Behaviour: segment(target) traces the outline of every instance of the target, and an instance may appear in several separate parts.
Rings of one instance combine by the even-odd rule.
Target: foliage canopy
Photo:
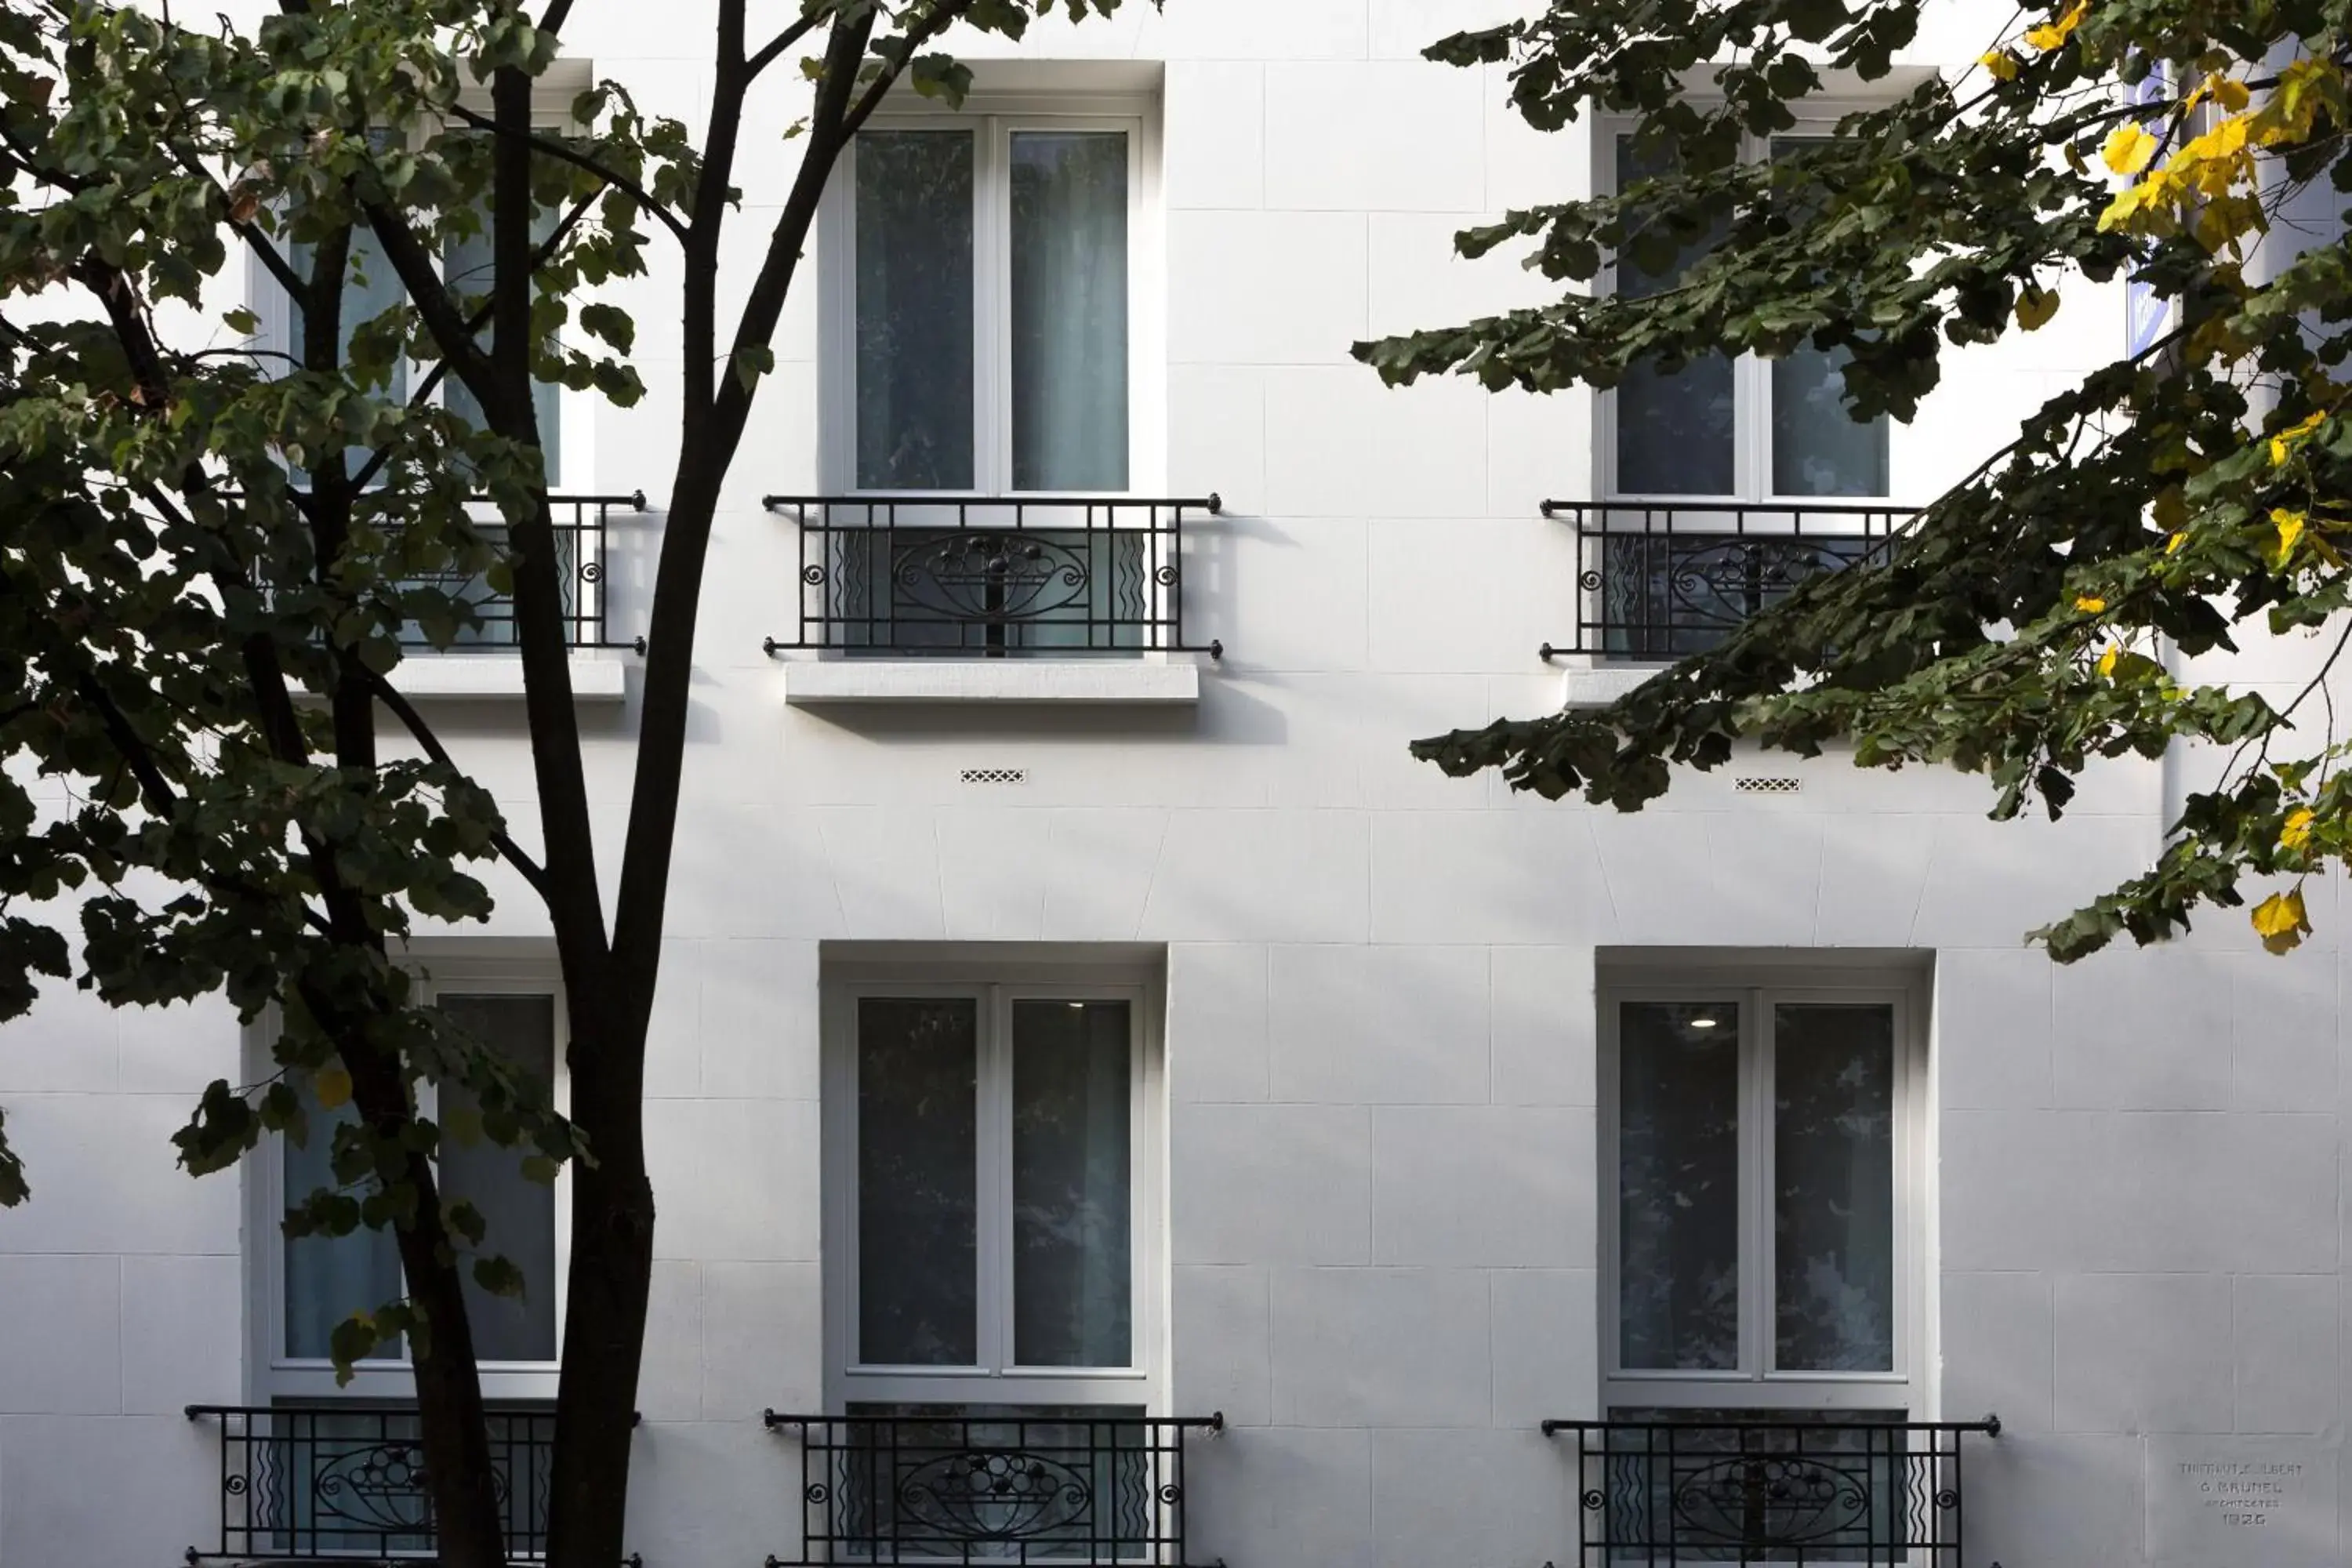
[[[211,1084],[175,1142],[194,1173],[230,1167],[270,1132],[317,1138],[311,1112],[332,1109],[331,1186],[290,1197],[289,1234],[392,1233],[406,1294],[354,1307],[333,1340],[343,1370],[395,1335],[410,1349],[443,1564],[484,1568],[508,1560],[460,1275],[497,1292],[562,1289],[566,1305],[547,1552],[562,1568],[619,1562],[633,1400],[646,1323],[654,1210],[641,1123],[645,1048],[664,930],[698,597],[721,486],[740,448],[824,187],[856,130],[898,86],[954,101],[971,75],[940,47],[956,26],[1018,37],[1039,17],[1107,16],[1118,0],[792,0],[773,7],[716,0],[678,22],[711,43],[694,125],[639,108],[625,81],[593,80],[551,125],[541,103],[574,0],[277,0],[226,17],[102,0],[12,0],[0,13],[0,1021],[26,1011],[43,980],[71,979],[117,1006],[224,994],[248,1024],[273,1019],[260,1082]],[[646,475],[662,528],[633,710],[638,743],[616,878],[600,873],[571,681],[565,589],[535,385],[632,405],[643,395],[625,298],[650,299],[683,330],[673,475]],[[570,1109],[425,999],[399,960],[421,925],[488,920],[491,866],[545,908],[570,1004]],[[537,821],[512,823],[402,693],[404,641],[446,651],[478,622],[481,585],[509,599],[523,671]],[[566,1281],[522,1279],[473,1207],[438,1195],[431,1088],[462,1084],[487,1136],[541,1181],[570,1166],[572,1237]],[[721,288],[725,230],[756,222],[751,275]],[[0,1206],[26,1199],[28,1175],[0,1135]],[[284,306],[271,329],[242,283]]]
[[[1458,237],[1467,257],[1517,244],[1565,296],[1540,308],[1357,346],[1391,384],[1448,372],[1531,391],[1614,386],[1637,364],[1672,369],[1714,351],[1779,357],[1803,344],[1842,353],[1848,412],[1909,419],[1939,380],[1946,353],[2046,325],[2076,282],[2132,277],[2169,310],[2166,329],[2144,352],[2114,359],[2026,416],[2016,439],[1939,497],[1880,558],[1820,578],[1602,710],[1496,723],[1418,742],[1415,753],[1456,774],[1499,768],[1514,787],[1636,809],[1668,788],[1673,765],[1719,766],[1738,740],[1809,755],[1844,742],[1862,766],[1943,763],[1990,776],[2001,818],[2038,803],[2056,817],[2095,761],[2197,743],[2219,749],[2219,778],[2190,795],[2155,867],[2036,934],[2059,959],[2184,930],[2200,904],[2240,905],[2249,879],[2281,879],[2252,920],[2274,952],[2308,931],[2301,881],[2352,857],[2352,780],[2326,692],[2352,595],[2351,244],[2340,194],[2352,189],[2352,6],[2342,0],[2074,0],[2021,10],[1966,74],[1921,78],[1895,68],[1935,0],[1745,0],[1664,10],[1647,0],[1554,0],[1530,19],[1447,38],[1433,59],[1507,65],[1516,110],[1539,130],[1603,114],[1624,125],[1660,172],[1614,195],[1520,210]],[[2215,654],[2311,633],[2322,635],[2320,669],[2299,697],[2231,684]],[[1741,139],[1789,130],[1802,106],[1873,96],[1802,158],[1740,162]],[[1643,265],[1714,237],[1674,288],[1634,299],[1589,288],[1615,252]],[[2322,231],[2280,222],[2286,209],[2327,211]]]

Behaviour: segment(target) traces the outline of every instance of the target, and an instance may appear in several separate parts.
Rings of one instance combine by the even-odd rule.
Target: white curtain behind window
[[[965,489],[974,481],[974,139],[971,132],[867,131],[857,136],[855,154],[856,268],[856,483],[872,489]]]
[[[485,1218],[485,1252],[505,1257],[522,1272],[526,1293],[520,1300],[493,1295],[475,1283],[469,1265],[464,1268],[463,1288],[478,1359],[487,1362],[548,1362],[557,1357],[555,1303],[563,1285],[557,1274],[554,1189],[522,1175],[520,1161],[528,1151],[500,1146],[483,1137],[451,1136],[478,1124],[479,1113],[469,1092],[456,1085],[441,1090],[444,1142],[438,1163],[444,1201],[469,1200]],[[443,995],[438,1005],[462,1027],[543,1081],[551,1080],[555,1057],[552,996],[545,994]]]
[[[394,1235],[389,1231],[361,1228],[341,1237],[317,1235],[288,1238],[285,1244],[285,1354],[299,1359],[328,1359],[333,1328],[357,1312],[372,1311],[405,1295]],[[284,1140],[284,1201],[289,1215],[298,1211],[315,1190],[340,1187],[331,1172],[331,1148],[336,1127],[357,1122],[357,1110],[347,1102],[331,1113],[319,1109],[307,1083],[300,1089],[310,1105],[308,1139],[304,1147]],[[398,1359],[403,1352],[397,1341],[377,1345],[372,1359]],[[363,1200],[373,1184],[350,1194]]]
[[[1132,1361],[1131,1028],[1128,1003],[1026,1000],[1014,1003],[1013,1096],[1014,1362],[1023,1366],[1118,1367]]]
[[[1011,137],[1013,483],[1018,491],[1123,491],[1129,483],[1128,146],[1125,133],[1115,132],[1015,132]]]

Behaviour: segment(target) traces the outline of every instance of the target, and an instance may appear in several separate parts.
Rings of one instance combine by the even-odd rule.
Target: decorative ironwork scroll
[[[323,1559],[430,1563],[436,1555],[435,1517],[423,1444],[413,1409],[314,1405],[247,1407],[189,1406],[189,1419],[217,1422],[221,1438],[219,1533],[216,1545],[188,1548],[186,1561],[295,1562]],[[530,1563],[544,1556],[554,1434],[551,1410],[494,1411],[488,1417],[493,1482],[511,1563]]]
[[[1859,1564],[1874,1568],[1961,1568],[1961,1438],[1969,1434],[1998,1435],[1998,1418],[1965,1423],[1909,1423],[1901,1412],[1618,1411],[1606,1422],[1546,1421],[1546,1435],[1573,1438],[1579,1468],[1579,1568],[1630,1563]]]
[[[1214,515],[1223,504],[1217,496],[1191,500],[1027,497],[1003,500],[901,495],[764,499],[770,510],[791,517],[800,527],[798,632],[766,640],[766,651],[816,649],[896,656],[1003,657],[1117,654],[1196,649],[1218,656],[1222,645],[1188,643],[1183,626],[1184,526],[1188,513]]]
[[[846,1562],[877,1564],[995,1562],[1088,1565],[1184,1563],[1185,1436],[1192,1430],[1222,1430],[1222,1415],[1197,1420],[1154,1419],[1129,1411],[1089,1409],[996,1411],[895,1408],[833,1416],[766,1415],[769,1428],[799,1439],[804,1531],[800,1555],[770,1555],[767,1568]]]
[[[1867,560],[1916,514],[1912,510],[1862,506],[1697,502],[1677,506],[1546,501],[1544,514],[1571,520],[1579,530],[1577,637],[1564,649],[1546,645],[1543,653],[1573,652],[1638,660],[1672,660],[1713,647],[1744,620],[1784,598],[1808,579]]]
[[[626,496],[549,496],[566,643],[576,647],[629,647],[643,652],[643,637],[614,641],[609,635],[607,606],[610,573],[609,522],[616,508],[643,513],[646,503],[642,491]],[[486,574],[452,570],[404,579],[415,586],[435,588],[470,607],[472,621],[457,628],[452,648],[469,650],[513,647],[518,640],[513,595],[493,589]],[[421,625],[412,623],[401,628],[401,642],[411,647],[430,647],[433,642]],[[503,549],[509,531],[502,523],[477,521],[478,530]]]

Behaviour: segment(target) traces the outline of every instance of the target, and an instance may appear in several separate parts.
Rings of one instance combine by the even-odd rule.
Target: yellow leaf
[[[2158,195],[2156,188],[2161,176],[2151,176],[2150,181],[2118,193],[2103,212],[2096,226],[2099,232],[2105,232],[2123,226]]]
[[[2176,531],[2169,536],[2165,548],[2165,553],[2169,556],[2177,553],[2185,543],[2187,536],[2185,531]]]
[[[2120,175],[2136,175],[2145,169],[2158,147],[2158,139],[2140,126],[2126,124],[2116,129],[2107,139],[2103,149],[2103,158],[2110,171]]]
[[[2266,950],[2275,954],[2282,954],[2293,950],[2311,930],[2300,888],[2280,894],[2273,894],[2252,911],[2252,921]]]
[[[2104,678],[2113,678],[2121,652],[2120,645],[2110,644],[2097,662],[2097,672]]]
[[[2061,300],[2055,289],[2044,290],[2028,283],[2020,296],[2015,306],[2016,318],[2024,331],[2032,331],[2046,324],[2056,313]]]
[[[2020,62],[2012,56],[2004,51],[1995,50],[1981,56],[1979,62],[1996,80],[2005,82],[2015,79],[2019,73]]]
[[[2074,603],[2076,610],[2087,614],[2101,614],[2107,608],[2107,602],[2102,597],[2088,595],[2077,596]]]
[[[2272,435],[2269,443],[2270,460],[2273,467],[2284,466],[2291,455],[2294,446],[2308,436],[2326,417],[2325,413],[2314,413],[2299,423]]]
[[[2057,48],[2081,23],[2087,12],[2089,0],[2074,0],[2074,5],[2052,21],[2031,29],[2025,34],[2026,41],[2040,49],[2048,50]]]
[[[2277,564],[2284,566],[2305,530],[2305,513],[2273,508],[2270,516],[2278,534]]]
[[[2308,808],[2299,808],[2288,816],[2283,826],[2280,837],[2281,846],[2290,849],[2300,849],[2310,840],[2316,814]]]
[[[339,1109],[352,1100],[352,1085],[349,1072],[339,1067],[322,1068],[313,1078],[313,1088],[316,1100],[321,1110],[331,1111]]]
[[[2231,113],[2242,112],[2248,108],[2251,100],[2250,89],[2243,81],[2231,78],[2218,77],[2209,79],[2208,85],[2215,100]]]

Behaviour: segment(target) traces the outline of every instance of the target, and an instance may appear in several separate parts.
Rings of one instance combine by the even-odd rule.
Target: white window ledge
[[[1160,706],[1194,704],[1199,700],[1200,673],[1196,663],[1109,659],[846,659],[791,662],[784,667],[786,701],[792,705],[969,703],[1028,704],[1055,703]]]
[[[520,700],[526,691],[520,655],[425,652],[406,656],[390,676],[394,687],[410,700]],[[625,696],[625,665],[620,658],[599,653],[575,652],[569,662],[575,701],[616,701]]]
[[[1612,704],[1666,667],[1660,664],[1598,664],[1567,669],[1562,676],[1561,708],[1569,710],[1595,709]]]

